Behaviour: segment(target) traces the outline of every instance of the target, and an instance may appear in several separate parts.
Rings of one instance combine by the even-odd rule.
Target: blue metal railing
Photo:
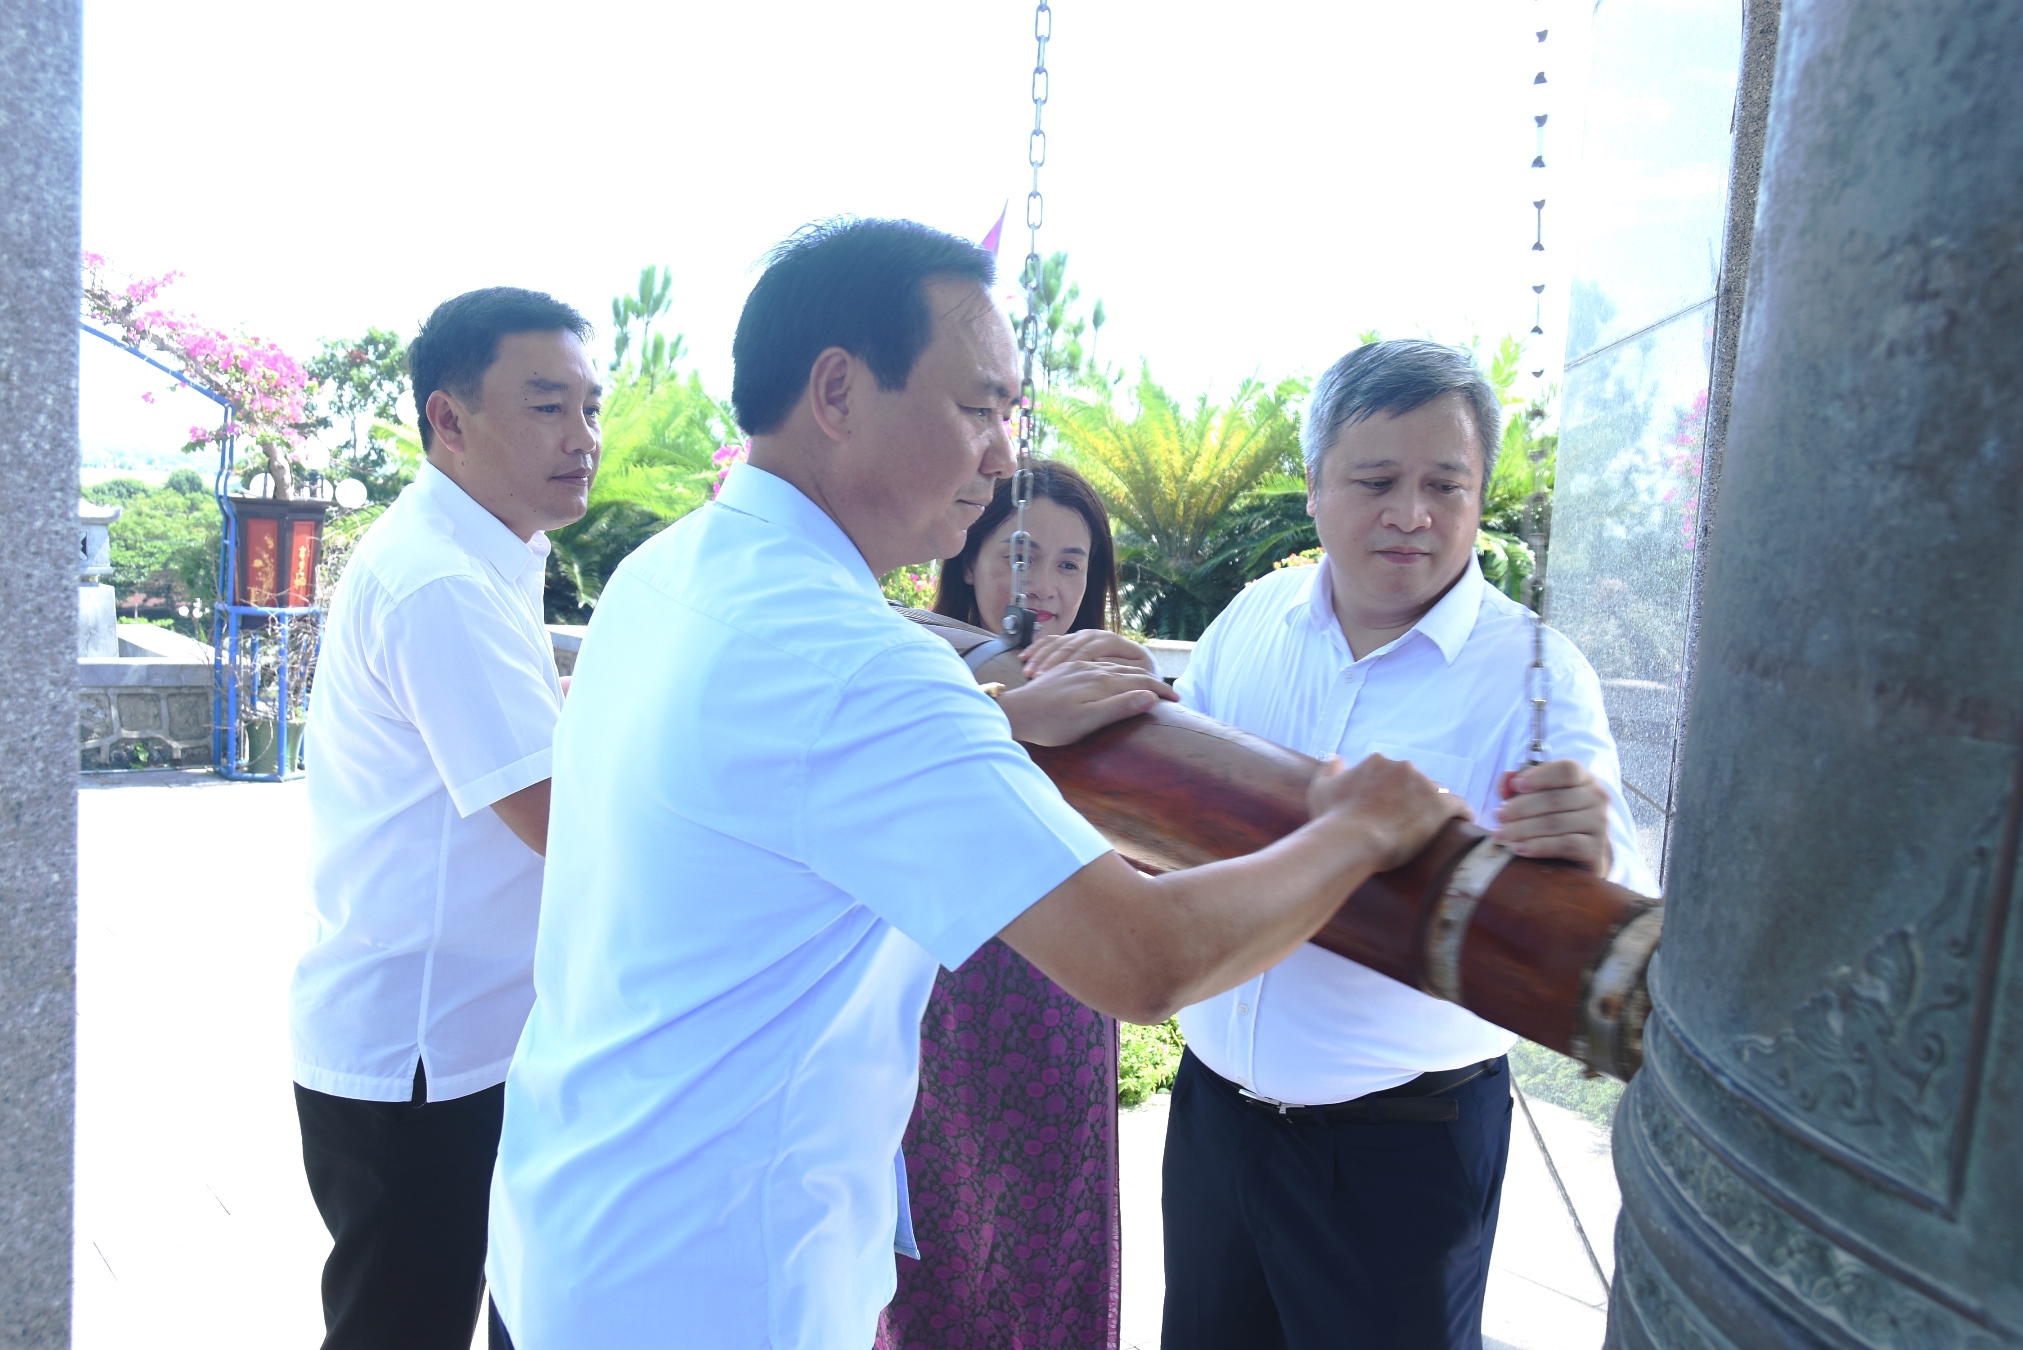
[[[291,691],[289,683],[289,629],[294,618],[323,615],[321,607],[264,607],[232,603],[237,573],[237,516],[228,491],[236,451],[232,417],[237,410],[229,400],[134,346],[80,319],[79,329],[124,351],[226,410],[219,440],[220,459],[212,490],[223,522],[217,574],[217,600],[213,608],[214,673],[212,735],[213,771],[228,779],[248,781],[283,781],[301,776],[293,767],[289,734],[292,713],[299,708],[306,720],[307,690]],[[259,691],[259,638],[242,635],[242,622],[251,616],[263,629],[271,627],[279,644],[276,659],[274,773],[262,773],[240,768],[243,745],[240,677],[242,636],[253,671],[253,688],[245,693],[245,702],[257,706]]]

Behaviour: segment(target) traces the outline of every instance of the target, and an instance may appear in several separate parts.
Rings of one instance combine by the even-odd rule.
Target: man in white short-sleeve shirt
[[[908,624],[881,599],[876,577],[905,562],[953,555],[1012,463],[1005,426],[1019,376],[1008,326],[991,301],[992,259],[969,243],[906,222],[855,221],[810,228],[779,248],[746,304],[735,342],[734,400],[752,450],[720,496],[635,552],[602,592],[557,737],[552,847],[535,966],[537,998],[508,1079],[487,1265],[501,1335],[522,1350],[657,1345],[869,1348],[907,1237],[900,1144],[916,1086],[919,1024],[937,965],[956,966],[994,933],[1098,1010],[1150,1021],[1262,970],[1319,928],[1354,881],[1412,853],[1459,809],[1408,766],[1381,761],[1316,776],[1311,823],[1260,854],[1154,879],[1133,871],[1065,803],[1016,742],[1059,744],[1150,706],[1169,691],[1139,667],[1072,661],[993,702],[944,642]]]
[[[542,878],[553,732],[563,696],[542,618],[547,541],[541,532],[581,517],[598,458],[597,382],[581,342],[587,326],[574,310],[536,292],[501,287],[460,296],[437,308],[409,350],[427,460],[350,559],[330,610],[306,733],[317,942],[298,963],[291,998],[293,1069],[308,1181],[334,1242],[322,1281],[327,1347],[468,1347],[480,1308],[487,1199],[507,1067],[533,997],[531,970]]]
[[[1170,1350],[1218,1350],[1225,1345],[1479,1347],[1482,1299],[1508,1142],[1510,1107],[1503,1058],[1516,1038],[1467,1011],[1308,944],[1268,970],[1179,1014],[1188,1047],[1174,1092],[1165,1162],[1166,1304],[1162,1344]],[[1308,754],[1406,759],[1457,796],[1518,855],[1572,859],[1634,889],[1656,892],[1638,851],[1597,677],[1580,653],[1555,631],[1544,633],[1549,695],[1545,739],[1555,761],[1525,769],[1532,732],[1527,686],[1535,636],[1529,611],[1484,582],[1473,549],[1499,434],[1497,398],[1466,352],[1425,341],[1371,343],[1344,357],[1318,382],[1305,429],[1310,503],[1326,552],[1319,565],[1276,572],[1250,585],[1207,629],[1177,687],[1186,706]]]

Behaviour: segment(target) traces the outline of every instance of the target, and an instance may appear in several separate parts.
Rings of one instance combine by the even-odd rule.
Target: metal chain
[[[1035,368],[1041,342],[1040,293],[1042,262],[1037,246],[1045,208],[1038,179],[1047,154],[1042,112],[1048,99],[1050,79],[1045,56],[1051,33],[1051,9],[1047,0],[1039,0],[1035,13],[1036,62],[1030,83],[1035,122],[1028,142],[1032,181],[1026,204],[1029,247],[1020,279],[1028,307],[1018,335],[1022,366],[1017,433],[1017,467],[1011,484],[1016,524],[1010,540],[1013,595],[1003,617],[1002,630],[1005,640],[1016,650],[1031,644],[1036,614],[1026,606],[1032,542],[1026,526],[1034,479],[1030,463],[1037,414]]]
[[[1533,556],[1532,570],[1526,581],[1527,600],[1532,608],[1533,646],[1532,660],[1527,676],[1527,691],[1531,712],[1531,729],[1526,760],[1528,766],[1544,763],[1547,755],[1546,731],[1550,678],[1545,661],[1545,625],[1543,617],[1546,560],[1544,526],[1546,499],[1543,483],[1544,450],[1535,434],[1531,454],[1533,489],[1527,500],[1527,541]]]
[[[1526,755],[1527,766],[1544,763],[1547,755],[1546,732],[1550,679],[1545,660],[1545,626],[1543,616],[1546,565],[1545,514],[1547,502],[1543,476],[1545,449],[1535,430],[1529,440],[1533,487],[1526,504],[1526,538],[1532,554],[1532,569],[1526,580],[1526,596],[1532,610],[1533,643],[1532,660],[1527,673],[1527,695],[1530,706],[1530,734]],[[1536,152],[1530,168],[1541,175],[1546,170],[1545,131],[1549,116],[1542,110],[1535,113]],[[1541,269],[1540,278],[1532,287],[1535,311],[1531,337],[1542,338],[1542,294],[1545,287]],[[1544,254],[1543,213],[1546,202],[1543,192],[1533,200],[1537,224],[1532,253]],[[1532,81],[1535,91],[1548,85],[1542,52],[1539,70]],[[1541,28],[1534,33],[1541,48],[1547,39],[1548,30]],[[1534,379],[1543,380],[1543,361],[1533,372]]]

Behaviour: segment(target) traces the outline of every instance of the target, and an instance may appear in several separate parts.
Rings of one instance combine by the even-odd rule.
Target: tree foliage
[[[643,267],[634,294],[614,297],[612,307],[614,330],[614,356],[611,367],[613,374],[625,370],[633,344],[633,323],[639,323],[639,352],[632,368],[635,377],[644,380],[650,390],[656,387],[660,378],[669,374],[684,353],[684,337],[677,333],[670,342],[665,334],[653,335],[652,326],[670,311],[672,300],[671,272],[664,266]]]
[[[1485,579],[1515,599],[1528,602],[1524,586],[1534,567],[1533,551],[1529,543],[1528,502],[1535,490],[1545,494],[1540,525],[1549,555],[1551,497],[1556,464],[1557,432],[1544,431],[1556,391],[1547,388],[1536,400],[1526,401],[1513,393],[1523,351],[1517,338],[1506,335],[1488,365],[1487,374],[1503,406],[1505,419],[1496,468],[1485,492],[1477,550]]]
[[[1076,392],[1087,395],[1113,392],[1123,376],[1118,370],[1097,360],[1096,345],[1108,315],[1103,300],[1097,299],[1088,315],[1079,310],[1082,292],[1078,283],[1068,280],[1068,253],[1054,252],[1043,259],[1037,288],[1038,328],[1035,356],[1035,385],[1043,405],[1052,398]],[[1033,454],[1051,454],[1055,433],[1047,418],[1039,417],[1034,426]],[[1009,319],[1016,334],[1022,330],[1027,311],[1023,290],[1016,287],[1008,293]]]
[[[315,386],[313,408],[320,424],[348,426],[349,436],[332,452],[331,478],[357,477],[366,485],[371,502],[390,502],[412,477],[419,458],[402,455],[394,440],[403,415],[402,401],[410,389],[406,344],[396,333],[373,326],[357,339],[326,339],[317,355],[306,364],[306,373]]]
[[[546,607],[551,622],[585,623],[610,575],[623,558],[649,538],[708,499],[720,472],[714,456],[726,442],[742,438],[728,403],[707,392],[698,373],[679,374],[670,358],[652,359],[656,344],[662,354],[672,349],[655,334],[640,360],[619,365],[603,403],[603,455],[584,519],[549,534],[551,546],[546,588]]]
[[[203,619],[216,595],[215,567],[221,530],[216,502],[203,478],[191,469],[173,471],[164,486],[155,489],[134,478],[116,478],[84,488],[81,495],[90,502],[119,506],[123,514],[108,528],[114,572],[111,580],[120,606],[130,612],[140,607],[172,618],[173,627],[191,636],[205,637]]]
[[[1107,504],[1117,530],[1121,598],[1128,624],[1161,638],[1194,639],[1245,583],[1312,535],[1304,514],[1304,487],[1285,470],[1298,462],[1299,417],[1293,405],[1306,391],[1302,381],[1284,381],[1270,388],[1255,379],[1245,380],[1226,403],[1212,403],[1205,395],[1186,407],[1157,383],[1144,368],[1127,406],[1103,391],[1086,390],[1047,401],[1044,417],[1058,436],[1061,457],[1086,475]]]
[[[1139,1105],[1155,1093],[1171,1090],[1186,1045],[1175,1018],[1169,1018],[1165,1023],[1147,1026],[1124,1023],[1119,1024],[1120,1039],[1118,1105],[1127,1109]]]
[[[157,303],[160,292],[179,278],[177,273],[131,280],[117,275],[103,255],[83,254],[82,316],[111,329],[115,337],[135,348],[150,349],[165,357],[193,384],[229,404],[232,410],[220,428],[191,426],[185,450],[194,450],[226,437],[237,437],[264,455],[276,498],[292,496],[293,472],[307,434],[316,429],[314,412],[308,406],[309,378],[305,370],[274,342],[212,327]]]

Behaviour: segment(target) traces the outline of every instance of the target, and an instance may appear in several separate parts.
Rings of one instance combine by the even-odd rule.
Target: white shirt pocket
[[[1390,759],[1411,762],[1423,775],[1474,806],[1474,777],[1476,761],[1472,758],[1443,753],[1397,743],[1373,743],[1368,747],[1371,753],[1380,754]]]

